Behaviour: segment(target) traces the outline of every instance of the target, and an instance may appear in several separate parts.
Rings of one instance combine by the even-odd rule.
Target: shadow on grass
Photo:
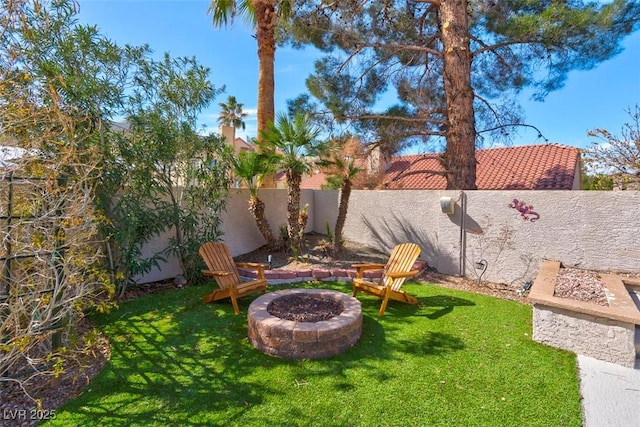
[[[277,393],[279,389],[244,381],[244,377],[261,364],[262,356],[250,353],[246,339],[246,317],[234,315],[231,307],[222,304],[204,305],[200,298],[209,291],[209,287],[201,286],[138,299],[121,304],[121,309],[106,316],[95,316],[111,340],[112,358],[102,373],[95,379],[76,405],[72,401],[68,410],[92,419],[107,417],[107,424],[139,425],[164,419],[198,425],[194,420],[207,419],[208,413],[223,412],[229,416],[229,406],[234,406],[236,415],[240,415],[245,407],[261,403],[261,397],[267,393]],[[183,413],[188,419],[176,419],[176,413]],[[244,312],[248,301],[242,301]]]
[[[248,410],[262,404],[267,397],[271,400],[284,393],[278,378],[291,375],[295,380],[293,386],[303,388],[310,382],[331,379],[333,390],[347,392],[355,387],[348,378],[351,369],[365,369],[370,379],[381,384],[394,375],[379,368],[384,362],[401,363],[405,353],[431,356],[464,349],[461,339],[446,334],[428,333],[419,340],[395,340],[389,343],[385,335],[391,333],[415,311],[417,307],[403,304],[381,319],[377,317],[378,303],[363,302],[363,334],[358,344],[348,351],[330,359],[314,361],[289,361],[265,355],[251,346],[246,337],[246,313],[252,297],[240,298],[241,315],[235,316],[228,301],[204,305],[199,299],[209,291],[209,286],[199,286],[141,298],[123,303],[120,309],[107,315],[95,315],[95,320],[110,338],[112,349],[111,360],[82,396],[64,407],[71,415],[71,419],[108,419],[107,424],[144,424],[150,420],[171,422],[182,421],[195,425],[194,420],[204,420],[201,425],[216,422],[215,413],[225,414],[225,421],[233,423],[233,418],[242,417],[246,420]],[[287,413],[279,416],[300,421],[305,415],[290,407]],[[312,285],[348,292],[344,284]],[[258,372],[273,377],[265,381]]]
[[[486,358],[486,350],[473,341],[474,325],[461,328],[455,318],[448,318],[446,311],[457,308],[470,319],[478,318],[475,312],[463,313],[463,306],[478,310],[473,301],[446,295],[443,291],[421,285],[408,284],[408,292],[418,296],[419,306],[393,302],[383,317],[378,317],[379,299],[368,296],[359,297],[363,312],[363,332],[358,344],[346,352],[329,359],[293,361],[276,358],[261,353],[248,342],[246,312],[256,295],[239,299],[241,314],[236,317],[228,300],[204,305],[200,298],[210,291],[210,285],[187,287],[122,303],[120,309],[107,315],[94,315],[94,321],[110,339],[112,347],[111,361],[79,397],[56,411],[57,418],[50,425],[320,425],[337,426],[359,424],[374,424],[377,417],[366,405],[379,404],[400,415],[388,425],[406,425],[407,410],[430,426],[439,419],[423,420],[434,406],[448,411],[450,419],[465,419],[476,405],[445,405],[459,394],[457,389],[430,394],[430,400],[405,405],[392,403],[400,390],[409,401],[420,394],[426,383],[442,387],[443,376],[448,376],[446,384],[453,384],[453,378],[469,377],[466,371],[456,372],[457,368],[476,363],[476,357]],[[486,388],[483,384],[494,381],[493,373],[487,379],[469,380],[465,396],[479,394],[484,403]],[[289,287],[318,287],[350,293],[351,285],[337,282],[273,287],[269,290]],[[509,414],[518,414],[530,407],[528,398],[521,405],[508,409]],[[508,360],[530,352],[518,351],[495,360]],[[518,346],[501,347],[501,351],[518,350]],[[520,340],[523,346],[530,346],[528,340]],[[500,368],[495,375],[502,375],[505,370]],[[480,387],[470,387],[478,381]]]
[[[456,306],[475,306],[474,302],[466,299],[443,295],[435,295],[437,296],[424,297],[418,298],[419,306],[432,310],[434,310],[425,316],[433,320],[437,319],[452,312]],[[440,308],[436,310],[435,308]]]
[[[390,300],[386,310],[384,316],[408,316],[423,315],[430,319],[434,320],[453,312],[455,306],[475,306],[475,302],[465,299],[447,295],[436,295],[425,297],[417,296],[418,304],[416,305],[408,304],[401,302]],[[377,305],[378,310],[380,305],[380,299],[368,295],[362,298],[362,294],[358,294],[363,306],[372,307]],[[422,314],[425,310],[428,314]]]

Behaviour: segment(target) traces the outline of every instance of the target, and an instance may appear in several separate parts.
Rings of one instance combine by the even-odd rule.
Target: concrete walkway
[[[577,355],[582,399],[583,427],[640,427],[640,363],[636,361],[636,369],[628,368],[615,364],[598,360],[587,356]]]

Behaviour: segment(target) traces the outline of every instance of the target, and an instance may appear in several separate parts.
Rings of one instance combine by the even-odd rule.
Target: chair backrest
[[[199,252],[206,264],[208,269],[212,271],[222,271],[230,273],[225,276],[216,276],[215,279],[221,289],[225,289],[232,285],[238,285],[241,281],[239,274],[227,245],[221,242],[206,242],[200,247]]]
[[[407,272],[411,270],[419,255],[420,255],[421,249],[417,244],[411,243],[404,243],[398,245],[394,248],[384,269],[385,273],[388,271],[395,272]],[[398,291],[404,282],[406,278],[398,278],[393,281],[392,289]],[[392,279],[385,275],[383,279],[384,285],[389,285]]]

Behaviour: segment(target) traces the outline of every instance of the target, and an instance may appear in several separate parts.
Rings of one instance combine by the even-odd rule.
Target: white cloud
[[[279,67],[276,71],[276,73],[295,73],[299,71],[299,68],[291,64],[289,64],[283,67]]]

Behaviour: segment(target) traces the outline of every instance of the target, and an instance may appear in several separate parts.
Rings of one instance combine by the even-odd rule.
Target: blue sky
[[[159,59],[167,51],[172,57],[195,56],[200,63],[211,69],[211,81],[217,87],[226,85],[226,93],[219,96],[201,116],[201,123],[210,131],[217,131],[218,103],[226,100],[227,95],[234,95],[249,115],[246,120],[246,131],[239,131],[238,135],[246,138],[255,136],[257,91],[257,64],[256,43],[248,26],[239,20],[227,29],[214,28],[206,12],[209,0],[79,0],[80,8],[79,21],[84,24],[96,25],[101,33],[120,45],[128,44],[137,45],[148,44]],[[586,135],[593,128],[604,128],[617,135],[630,118],[626,110],[640,103],[640,31],[624,39],[622,53],[592,70],[571,72],[564,88],[548,95],[544,102],[530,101],[526,92],[520,98],[526,117],[526,122],[539,128],[548,141],[578,147],[587,147],[592,139]],[[299,50],[281,48],[276,51],[276,111],[285,111],[286,101],[306,92],[305,80],[310,73],[318,53],[311,49]],[[533,130],[520,130],[514,141],[515,145],[544,143]]]

